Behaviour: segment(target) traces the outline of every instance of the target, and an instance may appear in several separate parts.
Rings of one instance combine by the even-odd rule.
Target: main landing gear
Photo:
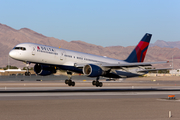
[[[98,78],[97,76],[96,81],[92,81],[92,85],[95,85],[97,87],[102,87],[103,85],[103,83],[101,82],[99,82],[99,76]]]
[[[68,84],[68,86],[75,86],[75,82],[71,80],[72,74],[72,72],[67,72],[69,79],[67,79],[65,80],[65,84]]]
[[[65,84],[68,84],[68,86],[75,86],[75,82],[71,80],[72,76],[72,72],[67,72],[68,76],[69,79],[67,79],[65,80]],[[103,83],[101,82],[99,82],[99,77],[97,77],[96,80],[92,81],[92,85],[95,85],[97,87],[102,87],[103,85]]]

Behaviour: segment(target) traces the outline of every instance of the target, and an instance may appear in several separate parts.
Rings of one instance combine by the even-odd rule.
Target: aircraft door
[[[36,47],[34,45],[32,52],[33,57],[34,56],[36,51]]]
[[[63,51],[62,53],[61,51],[60,57],[60,61],[65,61],[65,57],[64,54],[65,56],[65,51]]]

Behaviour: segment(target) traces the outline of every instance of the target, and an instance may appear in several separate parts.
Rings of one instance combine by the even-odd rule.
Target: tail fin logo
[[[136,46],[135,51],[136,49],[137,61],[138,62],[143,62],[146,54],[149,43],[148,42],[140,41],[140,43]]]
[[[143,62],[145,58],[146,54],[149,44],[152,34],[150,34],[146,33],[139,43],[131,53],[125,61],[130,62]]]

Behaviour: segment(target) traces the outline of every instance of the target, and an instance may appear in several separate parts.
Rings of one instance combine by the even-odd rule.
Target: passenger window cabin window
[[[83,60],[83,58],[81,57],[77,57],[77,59],[79,59]]]
[[[72,56],[70,55],[65,55],[63,56],[72,58]]]

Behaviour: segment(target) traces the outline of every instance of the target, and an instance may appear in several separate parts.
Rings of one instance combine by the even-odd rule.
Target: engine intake
[[[97,77],[102,75],[103,74],[103,70],[101,69],[102,68],[96,65],[90,64],[86,65],[83,67],[83,73],[89,77]]]
[[[54,74],[52,73],[56,73],[56,72],[55,68],[50,66],[38,64],[37,63],[34,67],[34,70],[36,74],[44,76]]]

